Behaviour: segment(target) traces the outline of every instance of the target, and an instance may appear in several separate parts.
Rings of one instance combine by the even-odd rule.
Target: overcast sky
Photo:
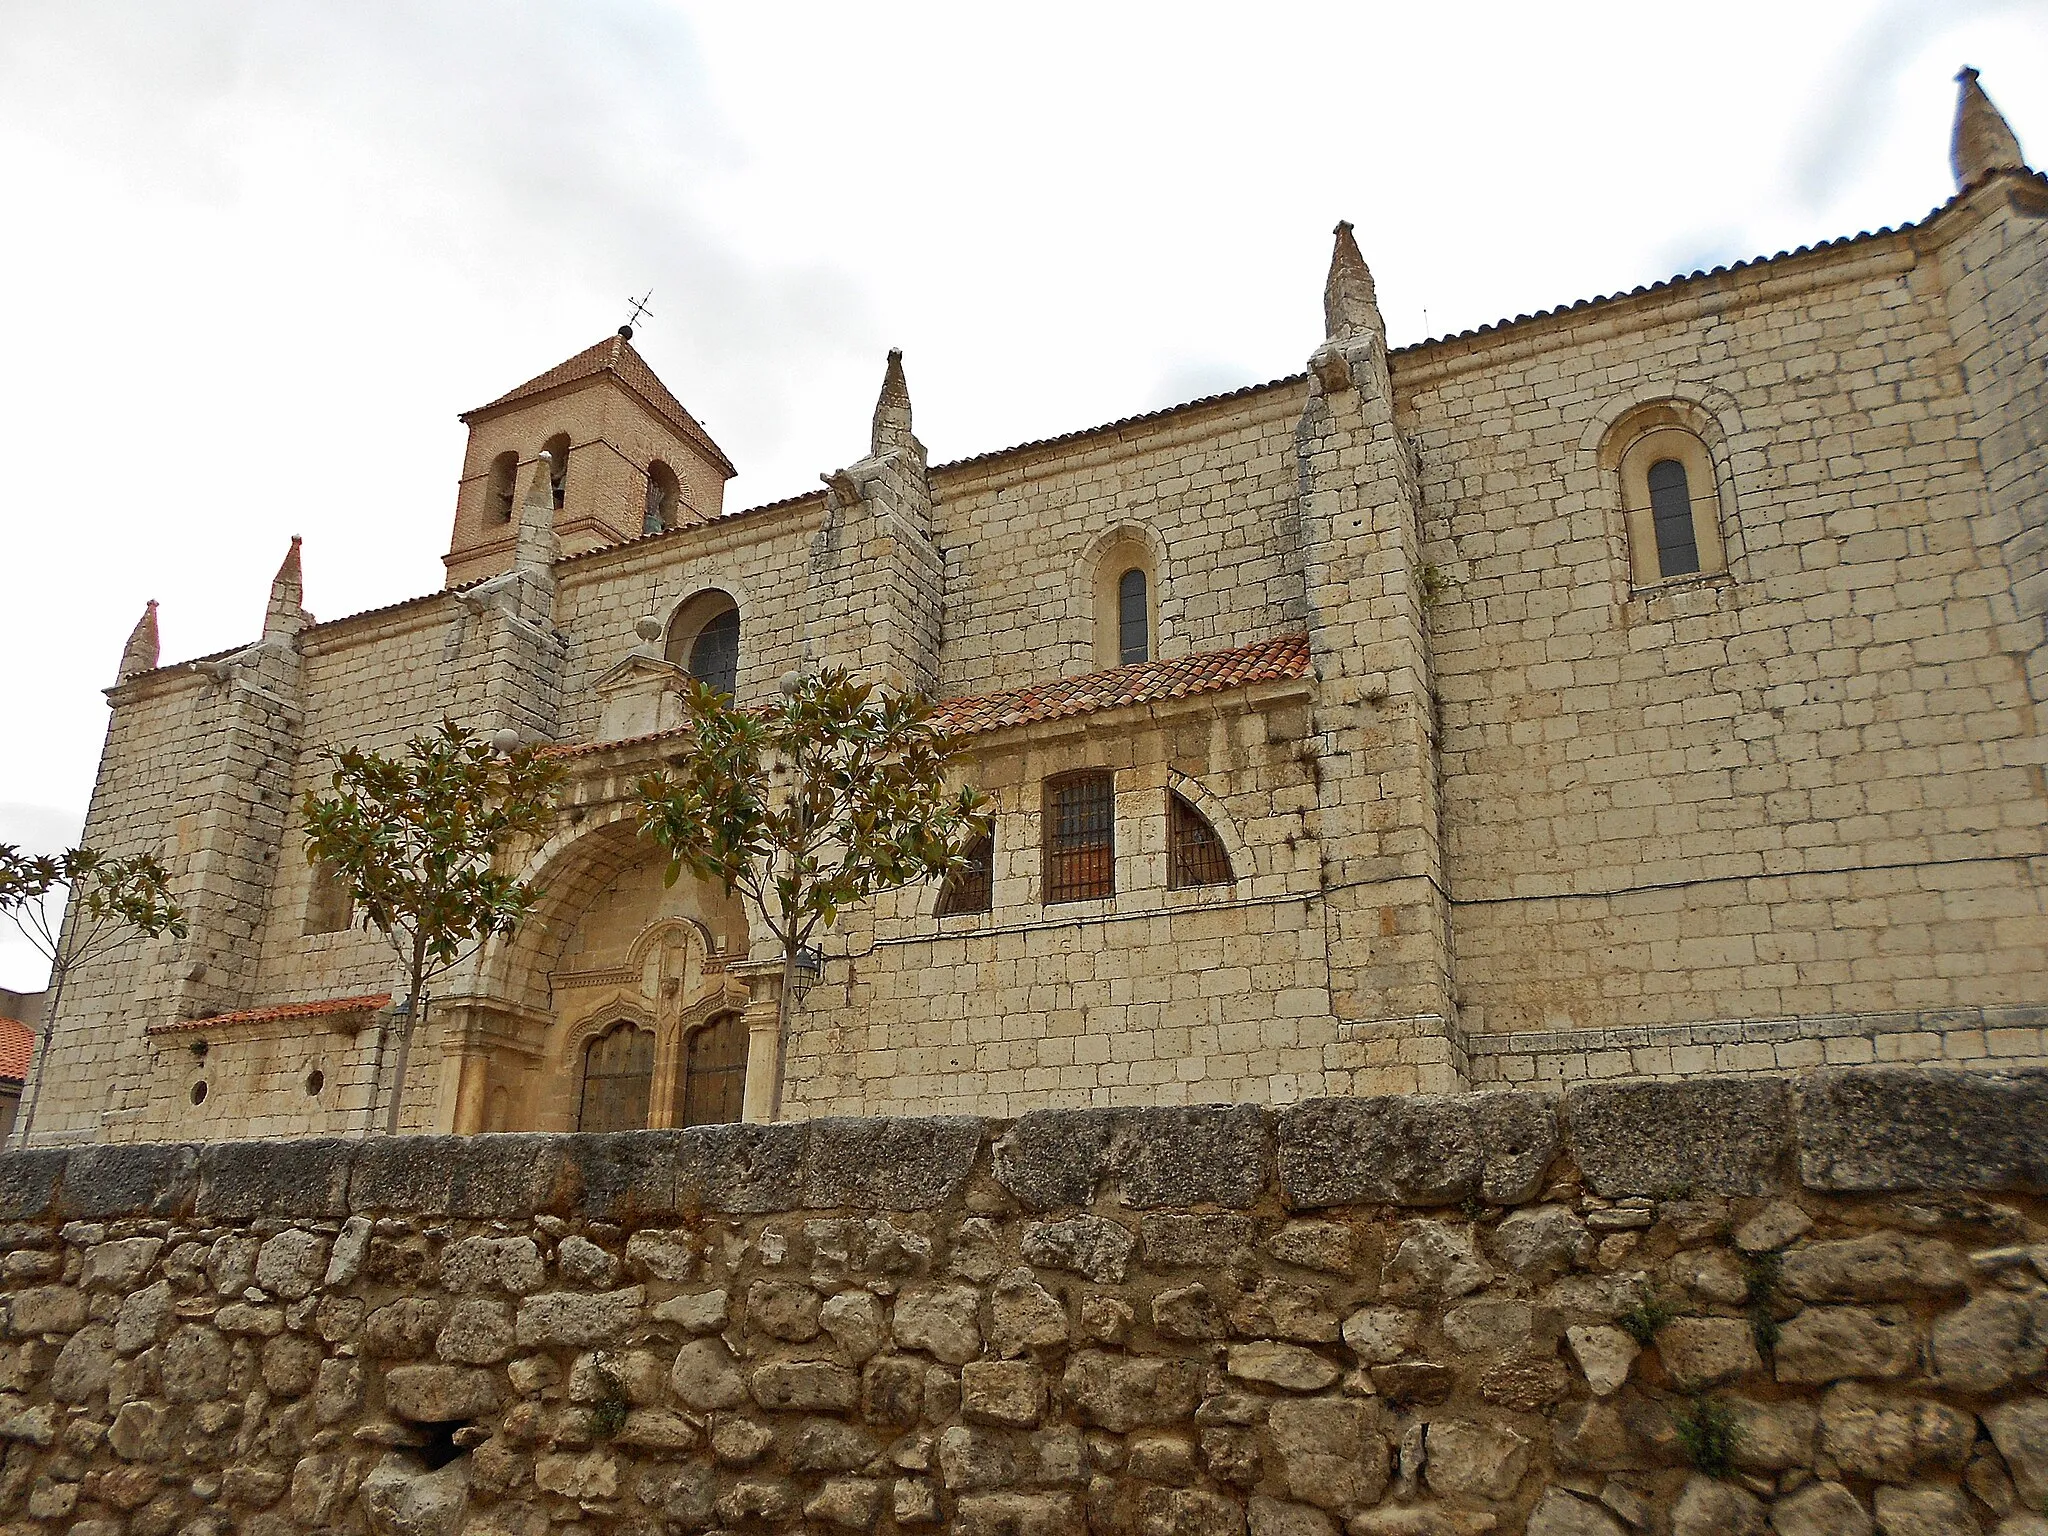
[[[329,618],[438,587],[463,439],[455,417],[608,334],[649,286],[655,315],[636,344],[740,467],[729,509],[792,495],[861,453],[886,348],[904,347],[919,434],[940,462],[1299,370],[1317,340],[1331,224],[1354,221],[1396,344],[1823,238],[1917,218],[1948,196],[1954,70],[1973,62],[2039,164],[2048,148],[2048,0],[1722,0],[1713,6],[1647,4],[814,6],[479,0],[0,0],[0,463],[0,841],[55,849],[83,820],[121,641],[148,598],[158,597],[166,662],[253,639],[269,578],[293,533],[304,534],[307,604]],[[0,941],[0,986],[41,984],[26,947]]]

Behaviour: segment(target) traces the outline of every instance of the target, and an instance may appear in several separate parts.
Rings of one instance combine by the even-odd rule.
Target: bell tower
[[[725,482],[736,473],[730,461],[631,345],[631,328],[623,325],[615,334],[460,418],[469,434],[449,551],[444,558],[448,586],[459,586],[512,569],[525,497],[542,460],[546,461],[560,551],[564,556],[707,520],[720,514]]]

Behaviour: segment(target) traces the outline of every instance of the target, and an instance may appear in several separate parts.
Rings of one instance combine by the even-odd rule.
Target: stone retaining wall
[[[2048,1536],[2048,1268],[2048,1075],[1874,1069],[1437,1098],[1314,1100],[1277,1113],[1252,1107],[1041,1113],[1006,1123],[967,1119],[831,1121],[616,1135],[94,1147],[1,1157],[0,1533],[157,1536],[334,1531],[440,1536],[749,1531],[1171,1536],[1609,1536],[1728,1533]]]

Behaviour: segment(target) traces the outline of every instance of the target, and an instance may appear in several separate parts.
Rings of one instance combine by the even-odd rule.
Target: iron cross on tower
[[[635,326],[645,318],[652,318],[652,312],[648,305],[651,295],[651,288],[640,299],[633,299],[629,296],[629,302],[631,309],[627,323],[619,327],[619,334],[626,339],[631,340]]]

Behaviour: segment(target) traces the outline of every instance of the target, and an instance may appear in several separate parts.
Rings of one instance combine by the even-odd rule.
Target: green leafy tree
[[[984,797],[972,788],[948,788],[947,771],[960,750],[932,721],[932,705],[919,695],[886,693],[834,670],[783,679],[780,700],[760,709],[738,710],[726,695],[696,683],[687,697],[693,739],[682,761],[639,782],[641,832],[668,854],[670,885],[685,871],[744,896],[772,933],[782,957],[781,1028],[785,1030],[798,961],[814,936],[850,907],[879,893],[946,876],[963,866],[966,848],[991,825]]]
[[[157,859],[149,853],[111,859],[83,845],[56,856],[25,856],[14,845],[0,844],[0,910],[49,963],[49,985],[25,1102],[17,1126],[17,1145],[27,1145],[50,1043],[66,983],[75,972],[133,934],[185,936],[184,912],[169,894],[167,874]],[[60,904],[54,928],[48,895],[61,887],[69,893],[68,917]]]
[[[405,965],[408,982],[385,1130],[395,1134],[411,1048],[428,1003],[427,984],[496,935],[509,934],[532,910],[543,891],[496,868],[498,859],[515,837],[546,830],[563,769],[528,746],[500,747],[449,720],[438,731],[412,738],[397,758],[351,749],[326,754],[334,765],[329,796],[307,791],[302,804],[308,862],[324,864],[350,891],[359,922],[382,933]],[[372,1116],[389,1030],[379,1036],[372,1076]]]

